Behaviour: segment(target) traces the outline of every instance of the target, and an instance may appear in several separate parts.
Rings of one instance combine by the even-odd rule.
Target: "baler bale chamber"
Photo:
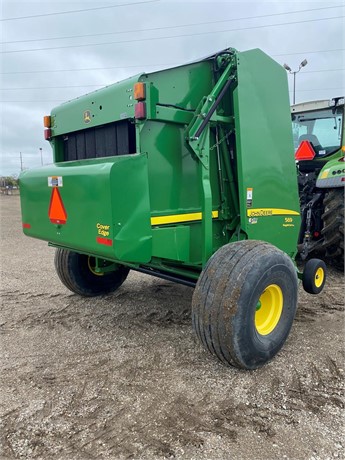
[[[292,153],[293,147],[287,81],[284,69],[260,50],[241,52],[228,49],[196,62],[148,74],[141,74],[61,105],[45,118],[45,136],[52,144],[55,164],[22,173],[20,180],[23,226],[25,234],[48,241],[56,249],[55,266],[60,279],[73,292],[87,296],[113,291],[123,283],[131,269],[196,287],[193,299],[193,323],[197,334],[205,346],[223,362],[246,368],[258,367],[275,355],[288,335],[297,306],[297,271],[292,261],[296,253],[300,216],[296,172]],[[324,267],[315,263],[305,276],[311,290],[321,290],[324,283]]]

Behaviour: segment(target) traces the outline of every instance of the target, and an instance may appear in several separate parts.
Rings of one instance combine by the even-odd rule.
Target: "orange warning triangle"
[[[303,140],[300,144],[295,154],[295,160],[312,160],[315,156],[315,152],[312,146],[309,141]]]
[[[48,215],[51,222],[55,224],[65,224],[67,220],[67,215],[61,196],[58,188],[53,186],[52,193],[49,208]]]

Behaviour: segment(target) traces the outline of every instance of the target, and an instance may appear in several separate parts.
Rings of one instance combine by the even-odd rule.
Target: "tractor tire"
[[[71,291],[85,297],[92,297],[112,292],[118,289],[126,279],[129,272],[127,267],[119,265],[117,270],[103,274],[99,274],[92,270],[92,265],[95,258],[64,249],[58,248],[56,250],[54,263],[56,271],[62,283]]]
[[[323,247],[325,250],[325,257],[328,262],[339,270],[344,271],[344,188],[335,188],[326,193],[324,200],[324,212],[322,216],[323,224],[322,234],[324,238]]]
[[[296,311],[298,283],[296,270],[292,261],[286,254],[270,244],[261,241],[247,240],[229,244],[222,247],[210,258],[199,278],[193,295],[192,306],[192,315],[193,327],[198,337],[206,349],[223,363],[244,369],[255,369],[262,366],[276,355],[288,337]]]

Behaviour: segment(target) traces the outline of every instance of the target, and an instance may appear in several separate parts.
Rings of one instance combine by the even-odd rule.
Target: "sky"
[[[155,0],[63,1],[0,0],[1,9],[0,26],[1,33],[0,60],[1,87],[0,118],[0,176],[18,175],[22,169],[29,169],[53,162],[50,144],[43,137],[43,116],[49,114],[52,108],[61,103],[141,72],[148,72],[198,59],[228,47],[232,47],[242,51],[259,47],[282,65],[286,62],[294,72],[305,58],[309,63],[296,74],[296,102],[344,96],[345,92],[345,2],[341,0],[330,2],[312,0],[308,1],[203,1]],[[290,97],[292,103],[293,76],[288,74]]]

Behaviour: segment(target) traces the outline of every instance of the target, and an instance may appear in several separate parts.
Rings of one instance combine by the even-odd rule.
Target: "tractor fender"
[[[344,187],[345,183],[345,167],[344,156],[336,159],[329,160],[321,170],[317,178],[316,187],[321,188],[333,188]]]

